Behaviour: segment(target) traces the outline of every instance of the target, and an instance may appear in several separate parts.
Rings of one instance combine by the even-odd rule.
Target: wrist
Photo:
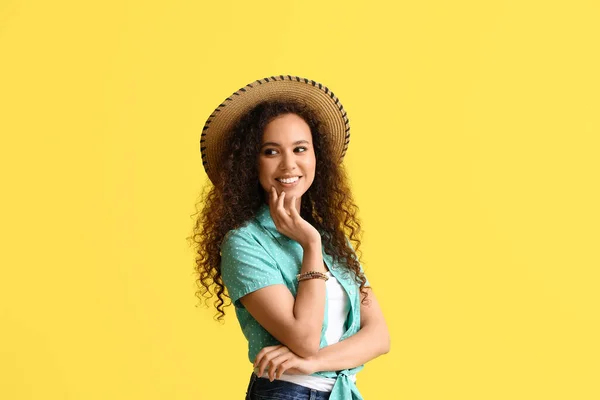
[[[315,236],[307,240],[299,244],[303,247],[304,251],[315,250],[319,251],[320,253],[322,246],[321,237],[319,236]]]
[[[322,370],[318,356],[318,352],[317,355],[312,356],[307,358],[308,366],[308,375],[311,375]]]

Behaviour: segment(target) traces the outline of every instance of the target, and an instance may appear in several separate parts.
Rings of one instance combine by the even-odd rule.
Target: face
[[[286,194],[286,200],[295,195],[298,200],[298,205],[301,197],[308,189],[314,180],[316,161],[310,128],[302,118],[295,114],[284,114],[276,118],[267,125],[263,133],[262,145],[258,159],[259,182],[268,195],[273,185],[279,195],[283,190]]]

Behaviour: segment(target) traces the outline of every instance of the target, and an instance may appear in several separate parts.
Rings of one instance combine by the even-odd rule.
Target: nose
[[[282,158],[281,157],[280,168],[282,170],[290,170],[290,171],[296,168],[296,162],[295,157],[293,153],[291,154],[288,152],[284,152]]]

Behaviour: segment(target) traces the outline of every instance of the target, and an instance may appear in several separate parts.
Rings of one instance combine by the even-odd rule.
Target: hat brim
[[[238,90],[224,100],[213,112],[205,123],[201,136],[200,147],[203,166],[209,178],[214,184],[217,180],[219,167],[222,161],[227,142],[234,126],[240,118],[260,102],[267,100],[298,100],[304,102],[316,115],[331,139],[334,154],[338,154],[340,163],[346,152],[350,137],[350,125],[345,111],[339,100],[332,91],[320,83],[301,77],[286,75],[279,75],[255,81]]]

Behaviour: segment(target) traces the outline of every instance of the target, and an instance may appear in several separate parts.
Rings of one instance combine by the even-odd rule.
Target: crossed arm
[[[368,304],[361,304],[361,329],[355,334],[342,341],[320,349],[314,357],[316,371],[334,371],[357,367],[381,355],[389,352],[390,348],[390,338],[388,328],[377,300],[371,288],[367,288],[368,293],[367,300]]]
[[[271,380],[279,377],[285,372],[289,374],[310,374],[320,371],[334,371],[356,367],[390,351],[390,337],[387,325],[378,302],[372,289],[366,288],[368,293],[366,302],[361,304],[361,311],[360,330],[354,335],[342,341],[320,349],[313,353],[301,356],[294,353],[290,342],[286,343],[287,337],[276,338],[284,345],[264,347],[257,355],[254,364],[258,369],[258,376],[262,376],[267,368]]]

